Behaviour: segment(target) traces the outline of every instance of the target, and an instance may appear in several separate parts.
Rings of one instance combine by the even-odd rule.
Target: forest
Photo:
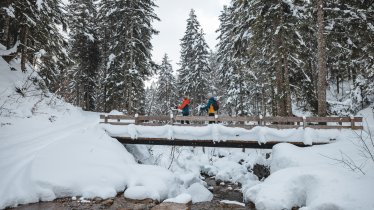
[[[59,0],[2,0],[0,4],[0,43],[7,48],[1,56],[8,61],[20,57],[22,70],[26,71],[26,65],[33,65],[44,81],[37,81],[41,87],[58,95],[65,100],[88,111],[108,112],[117,110],[130,114],[165,115],[178,104],[183,96],[190,96],[193,114],[197,114],[198,105],[205,102],[207,93],[213,93],[220,103],[220,114],[234,116],[254,115],[273,116],[292,116],[295,108],[319,116],[333,115],[349,116],[368,106],[374,99],[374,8],[372,0],[359,0],[355,1],[343,0],[232,0],[230,5],[224,7],[219,18],[218,45],[213,49],[209,48],[204,38],[204,32],[193,8],[186,20],[186,31],[180,42],[181,49],[178,69],[173,69],[166,52],[161,64],[152,60],[152,37],[159,33],[153,26],[154,21],[161,21],[153,10],[157,7],[155,0],[114,0],[88,1],[70,0],[69,4],[65,4]],[[147,80],[155,79],[151,85],[146,86]]]

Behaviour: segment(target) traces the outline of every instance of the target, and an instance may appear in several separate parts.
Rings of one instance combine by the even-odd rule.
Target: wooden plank
[[[303,122],[303,118],[301,117],[263,117],[262,121],[263,120],[265,122]]]
[[[133,124],[135,123],[123,122],[110,122],[104,123],[106,122],[99,122],[103,124],[119,125],[128,125]]]
[[[307,117],[306,120],[306,122],[351,122],[351,118],[349,117]],[[354,117],[353,120],[355,122],[362,122],[362,117]]]
[[[256,122],[260,120],[261,119],[257,116],[240,117],[233,117],[223,116],[219,116],[217,120],[220,121],[238,122],[245,122],[256,121]]]
[[[309,128],[318,129],[355,129],[353,130],[359,129],[363,129],[363,126],[354,126],[353,128],[349,125],[350,126],[337,126],[339,125],[335,126],[323,125],[308,125],[305,127]]]
[[[197,121],[215,121],[214,116],[175,116],[175,120],[178,121],[182,120]]]
[[[299,128],[303,126],[298,125],[288,125],[278,124],[274,124],[272,125],[265,125],[265,127],[273,128],[278,129],[286,129]]]
[[[312,145],[306,145],[302,142],[289,142],[269,141],[265,144],[261,144],[257,141],[246,141],[230,140],[224,141],[202,140],[192,140],[176,139],[172,140],[161,138],[144,138],[132,139],[129,137],[112,137],[115,138],[120,142],[124,144],[141,144],[160,145],[183,146],[192,146],[213,147],[217,147],[240,148],[244,148],[267,149],[272,149],[273,146],[279,143],[289,143],[301,147],[307,147]],[[312,144],[315,145],[328,144],[325,142],[317,142]]]
[[[140,121],[168,121],[170,120],[170,116],[139,116],[136,118]]]
[[[105,119],[105,116],[107,116],[107,119],[135,119],[135,118],[134,116],[126,115],[100,115],[100,119]]]

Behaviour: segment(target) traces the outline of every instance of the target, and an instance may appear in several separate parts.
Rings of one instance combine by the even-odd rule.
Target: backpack
[[[212,103],[214,111],[217,111],[219,108],[219,102],[216,100],[214,100],[213,105]]]

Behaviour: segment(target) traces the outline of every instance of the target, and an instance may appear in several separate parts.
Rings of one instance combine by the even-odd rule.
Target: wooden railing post
[[[109,116],[105,115],[104,120],[105,123],[108,123],[108,117]]]
[[[261,126],[265,123],[263,121],[263,117],[260,113],[259,118],[258,125]]]
[[[218,114],[215,114],[214,118],[215,116],[215,122],[217,125],[218,121]]]
[[[355,128],[355,124],[354,117],[352,116],[350,117],[351,125],[351,129],[354,130]]]
[[[136,112],[135,117],[135,125],[138,125],[139,123],[138,116],[139,116]]]
[[[307,128],[306,127],[306,117],[305,116],[301,117],[303,118],[303,129]]]
[[[174,121],[174,117],[172,111],[170,114],[170,124],[173,125]]]

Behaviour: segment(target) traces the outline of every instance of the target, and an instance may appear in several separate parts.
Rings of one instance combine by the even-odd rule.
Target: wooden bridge
[[[116,125],[128,125],[132,124],[146,126],[161,126],[165,125],[180,126],[192,126],[196,127],[201,126],[206,126],[208,122],[218,123],[228,127],[238,127],[246,129],[251,129],[258,126],[280,129],[304,128],[323,129],[347,129],[356,130],[363,129],[362,122],[362,117],[273,117],[251,116],[242,117],[216,116],[212,117],[204,116],[144,116],[135,114],[134,116],[124,115],[100,115],[101,123]],[[220,147],[243,148],[252,148],[271,149],[275,144],[284,143],[276,140],[268,141],[264,144],[259,144],[259,142],[255,140],[238,141],[238,140],[215,141],[211,140],[197,140],[175,139],[172,140],[164,138],[141,138],[133,139],[129,137],[111,136],[122,143],[127,144],[140,144],[163,145],[186,146]],[[300,141],[301,142],[286,142],[302,147],[311,146],[311,145],[307,145]],[[312,145],[315,145],[326,144],[326,142],[313,142]],[[182,124],[181,121],[189,121],[190,124]]]

